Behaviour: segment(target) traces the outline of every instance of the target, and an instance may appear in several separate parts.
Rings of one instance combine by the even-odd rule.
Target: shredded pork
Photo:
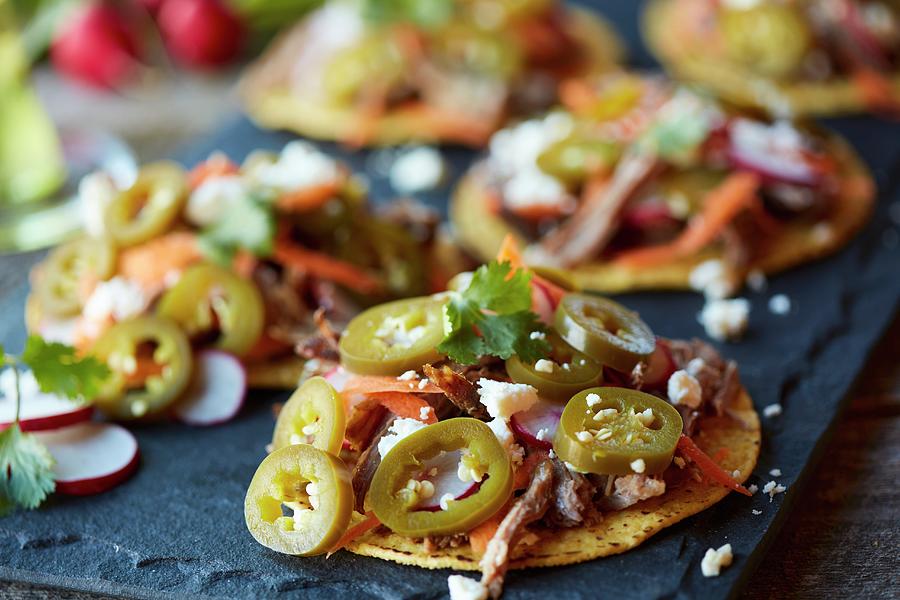
[[[424,365],[423,369],[426,376],[445,393],[448,399],[462,411],[478,419],[487,420],[489,416],[485,407],[481,402],[475,385],[464,376],[456,372],[447,364],[436,367],[429,365]]]

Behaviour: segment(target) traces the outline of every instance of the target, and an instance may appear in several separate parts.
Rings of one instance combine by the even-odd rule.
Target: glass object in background
[[[5,205],[29,203],[45,198],[60,188],[65,179],[65,169],[62,151],[54,128],[29,84],[28,76],[29,66],[13,18],[12,4],[7,0],[0,0],[0,204]]]

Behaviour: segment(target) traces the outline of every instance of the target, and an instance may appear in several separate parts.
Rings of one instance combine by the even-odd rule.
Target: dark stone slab
[[[749,294],[753,307],[749,334],[742,343],[722,346],[723,353],[740,361],[742,375],[758,409],[778,401],[785,407],[783,416],[764,420],[763,447],[759,465],[750,482],[763,487],[771,468],[780,468],[789,491],[772,502],[760,493],[749,499],[734,494],[704,513],[662,532],[631,553],[579,565],[511,573],[505,598],[575,598],[726,597],[735,594],[760,557],[791,502],[797,486],[829,428],[836,426],[844,398],[867,358],[867,354],[895,312],[900,294],[899,228],[888,219],[888,205],[900,201],[897,166],[900,155],[900,125],[858,117],[828,123],[849,137],[875,172],[882,193],[876,216],[861,236],[837,256],[773,278],[766,294]],[[54,497],[40,510],[0,519],[0,578],[142,597],[195,596],[255,598],[281,593],[289,597],[428,598],[446,596],[446,571],[428,571],[342,553],[329,559],[280,557],[255,543],[245,529],[241,512],[245,489],[264,452],[273,424],[269,403],[284,396],[253,393],[246,409],[231,423],[207,430],[171,424],[137,428],[143,463],[133,480],[106,494],[89,498]],[[624,302],[638,309],[658,334],[679,337],[703,336],[695,317],[703,300],[692,293],[625,295]],[[239,160],[256,147],[279,149],[291,136],[259,131],[242,118],[180,155],[190,165],[217,147]],[[25,338],[20,316],[25,289],[0,294],[0,343],[17,349]],[[736,563],[716,579],[703,579],[698,565],[705,548],[731,542]],[[604,2],[600,8],[620,24],[626,37],[636,45],[635,4],[630,2]],[[790,315],[774,316],[765,307],[769,294],[786,293],[793,303]],[[322,144],[361,169],[373,166],[370,153],[353,154]],[[446,151],[458,176],[474,156],[452,147]],[[390,192],[384,180],[373,176],[374,195],[384,200]],[[434,206],[444,206],[448,187],[427,196]],[[647,54],[638,48],[637,64],[649,66]]]

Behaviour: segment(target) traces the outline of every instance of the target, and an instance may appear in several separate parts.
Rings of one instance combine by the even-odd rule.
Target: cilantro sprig
[[[547,355],[550,350],[549,344],[540,336],[532,336],[532,332],[546,332],[536,314],[531,311],[532,296],[530,283],[531,273],[524,269],[513,270],[509,262],[499,263],[494,261],[476,270],[468,287],[460,292],[449,292],[450,297],[444,308],[444,337],[437,349],[460,364],[472,364],[478,361],[479,357],[489,355],[505,359],[517,354],[524,362],[532,362]]]
[[[200,248],[207,257],[222,265],[230,264],[238,249],[245,249],[256,256],[265,257],[272,253],[276,227],[276,222],[272,200],[260,194],[256,193],[240,197],[238,201],[216,221],[202,232],[199,238]]]
[[[103,382],[109,375],[109,369],[94,357],[77,357],[74,348],[60,343],[48,342],[37,336],[30,336],[20,357],[9,354],[0,345],[0,369],[12,368],[14,383],[12,392],[15,404],[15,421],[0,433],[0,515],[8,513],[17,506],[29,509],[37,508],[55,488],[53,472],[54,461],[46,447],[33,435],[22,431],[19,421],[22,399],[20,380],[22,367],[29,367],[42,392],[59,395],[75,402],[91,401],[97,394]]]

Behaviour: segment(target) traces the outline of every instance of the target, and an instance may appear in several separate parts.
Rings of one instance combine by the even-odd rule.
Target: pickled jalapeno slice
[[[548,340],[552,350],[549,356],[532,363],[526,363],[515,355],[506,361],[507,372],[514,382],[527,384],[536,388],[541,397],[559,402],[566,402],[575,394],[584,389],[598,385],[602,379],[602,365],[586,355],[577,351],[556,335],[549,335]]]
[[[336,455],[340,452],[344,438],[346,417],[342,398],[332,386],[322,377],[312,377],[295,391],[279,412],[273,435],[273,445],[276,449],[295,444],[308,444]]]
[[[141,169],[135,182],[129,189],[123,191],[108,205],[104,214],[104,225],[107,232],[119,246],[131,246],[145,242],[166,232],[178,218],[188,195],[187,177],[182,167],[174,162],[159,162],[146,165]]]

